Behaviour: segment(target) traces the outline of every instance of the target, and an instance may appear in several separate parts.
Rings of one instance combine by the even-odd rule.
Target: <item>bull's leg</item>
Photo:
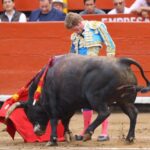
[[[125,103],[123,104],[119,104],[125,114],[129,117],[130,121],[130,126],[128,134],[126,138],[127,141],[132,142],[134,141],[135,135],[135,130],[136,122],[138,111],[136,107],[135,108],[134,104],[130,103]]]
[[[51,131],[50,142],[47,143],[46,146],[57,146],[58,145],[57,142],[57,129],[58,119],[54,118],[50,120],[51,127]]]
[[[64,133],[65,139],[68,143],[69,142],[73,140],[73,135],[69,128],[69,126],[70,118],[71,118],[73,114],[71,115],[69,115],[69,116],[62,119],[62,123],[64,127]]]
[[[110,115],[110,110],[109,110],[107,105],[101,105],[98,110],[98,115],[96,119],[92,122],[85,132],[83,139],[83,141],[86,141],[91,139],[92,134],[93,134],[95,129]]]

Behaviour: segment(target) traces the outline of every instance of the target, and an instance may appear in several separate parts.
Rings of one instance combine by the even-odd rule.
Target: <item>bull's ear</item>
[[[17,102],[13,104],[9,107],[7,113],[6,111],[5,120],[7,121],[12,112],[17,108],[24,108],[28,105],[27,104],[26,102]]]

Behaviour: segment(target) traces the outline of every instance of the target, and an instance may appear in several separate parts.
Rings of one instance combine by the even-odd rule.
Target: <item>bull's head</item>
[[[27,102],[26,103],[22,102],[17,102],[12,105],[11,105],[6,114],[5,120],[6,119],[7,120],[11,114],[15,109],[19,107],[20,108],[24,108],[24,110],[28,118],[32,124],[34,129],[34,133],[39,136],[43,135],[45,132],[49,119],[48,115],[45,110],[40,103],[41,102],[37,102],[35,106],[34,107],[31,103]]]

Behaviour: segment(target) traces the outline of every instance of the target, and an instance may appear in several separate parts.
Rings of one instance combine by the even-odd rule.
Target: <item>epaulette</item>
[[[92,29],[96,29],[100,27],[101,23],[102,25],[103,23],[99,21],[90,21],[89,23],[89,27]]]

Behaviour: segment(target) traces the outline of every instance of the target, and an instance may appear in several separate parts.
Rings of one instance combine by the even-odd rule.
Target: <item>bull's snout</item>
[[[41,128],[42,127],[38,124],[34,126],[34,133],[39,136],[43,135],[45,132],[45,130]]]

